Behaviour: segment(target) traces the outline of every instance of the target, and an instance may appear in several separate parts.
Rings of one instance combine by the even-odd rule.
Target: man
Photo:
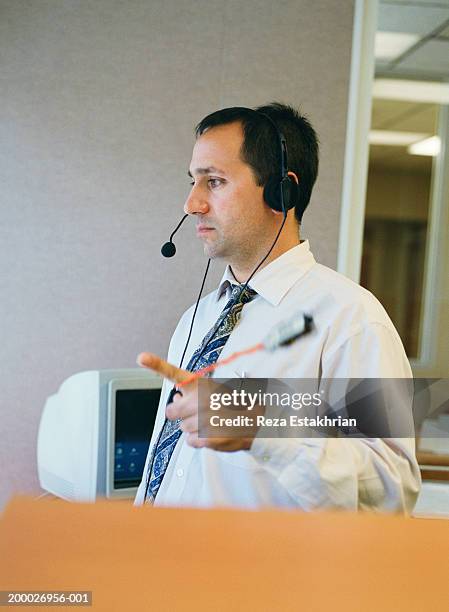
[[[356,378],[411,378],[411,370],[399,337],[381,304],[369,292],[335,272],[316,263],[307,242],[299,239],[301,217],[309,202],[318,169],[318,147],[316,135],[309,122],[291,107],[272,103],[254,110],[237,107],[218,111],[204,118],[198,126],[189,172],[193,185],[183,210],[196,218],[197,234],[208,257],[224,259],[228,265],[218,289],[201,300],[186,355],[190,362],[182,369],[170,364],[180,363],[192,318],[193,306],[182,317],[169,344],[168,363],[151,353],[140,354],[138,363],[165,376],[156,424],[135,504],[148,502],[163,505],[262,507],[266,506],[293,507],[309,510],[320,508],[370,509],[410,512],[418,495],[420,480],[413,439],[298,438],[274,439],[257,437],[257,432],[242,438],[201,438],[198,434],[198,386],[196,381],[182,387],[182,394],[169,392],[191,372],[261,341],[269,329],[300,309],[313,315],[314,330],[297,341],[272,353],[257,352],[217,369],[216,377],[321,379]],[[281,177],[280,132],[287,141],[289,180],[298,186],[293,207],[285,214],[267,203],[266,184]]]

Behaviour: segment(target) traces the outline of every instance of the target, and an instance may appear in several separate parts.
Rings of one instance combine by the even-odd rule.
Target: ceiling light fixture
[[[437,136],[433,136],[423,140],[410,145],[407,150],[408,153],[414,155],[430,156],[435,157],[440,153],[441,147],[441,139]]]
[[[420,38],[420,36],[415,34],[379,31],[375,35],[375,56],[376,60],[385,61],[392,61],[398,57],[415,44]]]

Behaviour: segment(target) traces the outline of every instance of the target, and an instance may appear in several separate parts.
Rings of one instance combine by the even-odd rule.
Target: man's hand
[[[180,429],[186,433],[187,443],[196,449],[205,447],[220,451],[232,452],[242,450],[247,450],[251,447],[256,431],[251,437],[237,438],[233,437],[221,438],[199,438],[198,434],[199,428],[199,405],[198,379],[182,387],[182,395],[176,393],[171,404],[166,406],[166,418],[172,420],[181,419]],[[191,377],[191,372],[179,368],[171,364],[152,353],[141,353],[137,359],[138,365],[152,370],[177,385]],[[207,408],[205,407],[201,413],[205,414]]]

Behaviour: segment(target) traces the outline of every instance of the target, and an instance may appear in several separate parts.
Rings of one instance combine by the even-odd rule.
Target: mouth
[[[202,225],[198,225],[196,229],[198,235],[203,235],[209,232],[214,231],[214,228],[212,228]]]

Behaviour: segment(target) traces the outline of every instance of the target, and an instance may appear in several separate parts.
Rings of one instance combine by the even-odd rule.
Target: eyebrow
[[[214,166],[208,166],[210,167],[202,168],[196,168],[194,172],[199,175],[204,175],[214,173],[223,174],[224,176],[225,172],[224,171],[219,169]],[[189,169],[187,173],[189,177],[192,177],[192,174]]]

